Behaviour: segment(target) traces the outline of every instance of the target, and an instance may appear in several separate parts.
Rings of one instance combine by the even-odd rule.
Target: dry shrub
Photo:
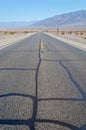
[[[63,35],[66,33],[63,31],[60,33]]]
[[[14,31],[8,33],[12,34],[11,35],[15,34],[17,32],[12,32]]]
[[[26,33],[30,33],[27,31],[23,32]]]
[[[86,39],[86,36],[83,38]]]
[[[8,32],[4,32],[5,36]]]
[[[83,32],[80,32],[80,35],[83,35]]]

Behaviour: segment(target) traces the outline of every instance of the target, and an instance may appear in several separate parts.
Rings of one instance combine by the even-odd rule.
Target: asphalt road
[[[33,35],[15,44],[0,50],[0,130],[86,130],[86,52],[78,49],[66,44],[43,33],[38,33]]]

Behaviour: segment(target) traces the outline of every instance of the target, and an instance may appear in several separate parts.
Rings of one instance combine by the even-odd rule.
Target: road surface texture
[[[86,52],[79,49],[75,48],[52,37],[46,34],[40,32],[33,35],[17,43],[5,48],[0,50],[0,130],[86,130]]]

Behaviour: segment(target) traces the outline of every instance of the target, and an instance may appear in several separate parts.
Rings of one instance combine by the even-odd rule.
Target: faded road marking
[[[41,41],[40,48],[43,49],[44,47],[44,45]]]

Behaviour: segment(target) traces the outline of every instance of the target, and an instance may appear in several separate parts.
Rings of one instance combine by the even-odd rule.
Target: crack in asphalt
[[[35,121],[37,116],[38,104],[38,78],[39,70],[41,63],[40,48],[41,50],[41,42],[40,40],[39,47],[39,60],[36,71],[35,80],[35,86],[36,90],[35,97],[33,105],[33,109],[32,118],[32,124],[30,125],[30,129],[33,130],[35,130]]]
[[[60,65],[65,69],[69,77],[69,78],[74,85],[80,93],[82,96],[85,102],[86,102],[86,94],[82,88],[81,87],[79,83],[78,85],[78,83],[73,77],[69,69],[63,64],[61,60],[59,60]]]
[[[24,97],[29,98],[33,101],[33,106],[32,115],[31,119],[24,120],[24,119],[19,120],[15,119],[0,119],[0,124],[3,125],[27,125],[30,129],[31,130],[36,130],[35,122],[36,123],[47,123],[63,126],[69,128],[72,130],[84,130],[85,127],[86,129],[86,125],[81,126],[81,128],[78,127],[69,123],[68,123],[61,121],[57,120],[43,119],[39,119],[37,118],[38,106],[38,102],[43,101],[49,100],[54,101],[52,100],[56,101],[60,100],[61,102],[61,100],[65,101],[63,100],[68,101],[66,100],[70,101],[68,100],[72,101],[76,101],[80,100],[83,101],[83,99],[72,99],[60,98],[56,98],[40,99],[38,97],[38,79],[40,66],[42,61],[41,56],[41,50],[40,43],[41,45],[41,41],[40,39],[39,48],[39,59],[36,71],[35,78],[35,96],[26,94],[12,93],[1,95],[0,94],[0,98],[12,96],[20,96]],[[82,90],[80,85],[75,81],[70,72],[67,68],[62,62],[62,61],[59,60],[60,65],[67,71],[68,75],[69,76],[71,80],[80,92],[84,99],[85,101],[86,99],[86,95],[84,91]],[[22,69],[25,70],[27,69]],[[11,70],[10,68],[9,70]]]

